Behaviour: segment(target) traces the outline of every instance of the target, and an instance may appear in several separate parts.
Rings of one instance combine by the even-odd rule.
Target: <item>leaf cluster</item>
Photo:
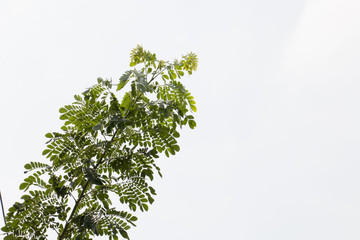
[[[154,201],[155,189],[149,186],[156,173],[161,176],[160,169],[154,161],[163,153],[168,157],[181,150],[176,139],[180,137],[179,129],[186,125],[193,129],[196,125],[192,112],[196,112],[196,104],[193,97],[180,81],[186,71],[189,75],[197,69],[198,60],[195,54],[191,53],[182,57],[182,59],[169,62],[157,59],[156,55],[137,46],[130,54],[132,68],[124,73],[116,84],[98,77],[97,83],[81,94],[73,96],[76,101],[59,109],[60,118],[64,123],[59,132],[52,132],[45,135],[48,140],[47,145],[42,154],[47,158],[47,162],[31,162],[25,165],[25,171],[28,175],[20,185],[20,189],[25,191],[21,202],[17,202],[10,208],[6,217],[6,225],[2,229],[7,235],[4,239],[47,239],[48,231],[52,229],[58,234],[58,239],[91,239],[95,236],[109,236],[109,239],[129,238],[127,231],[131,226],[135,226],[136,218],[133,214],[136,210],[147,211]],[[128,208],[120,211],[113,207],[114,200]],[[128,84],[130,91],[122,92]]]

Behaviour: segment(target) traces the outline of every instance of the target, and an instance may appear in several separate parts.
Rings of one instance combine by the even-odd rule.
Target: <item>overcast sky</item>
[[[183,82],[197,99],[198,109],[196,115],[198,127],[194,131],[184,130],[180,141],[182,149],[176,157],[158,160],[164,176],[154,184],[158,194],[148,213],[139,215],[138,227],[129,230],[132,240],[234,239],[255,240],[317,240],[360,239],[360,227],[360,93],[360,0],[224,0],[220,1],[202,0],[173,1],[169,0],[97,1],[1,0],[0,5],[0,67],[1,87],[0,102],[1,152],[0,189],[7,208],[23,194],[18,188],[25,176],[23,167],[26,162],[44,160],[41,153],[45,146],[45,133],[58,130],[61,125],[58,108],[73,101],[73,96],[95,83],[97,77],[118,79],[129,66],[129,51],[138,44],[155,53],[161,58],[171,60],[192,51],[199,55],[199,70]]]

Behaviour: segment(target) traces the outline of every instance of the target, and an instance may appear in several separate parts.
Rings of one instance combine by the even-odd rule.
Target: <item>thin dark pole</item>
[[[1,194],[1,190],[0,193],[0,198],[2,210],[4,222],[6,226],[5,214],[4,209],[3,202]]]

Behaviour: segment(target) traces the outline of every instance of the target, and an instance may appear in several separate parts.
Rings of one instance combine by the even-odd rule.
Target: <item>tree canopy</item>
[[[136,223],[137,217],[133,215],[136,210],[147,211],[154,200],[155,190],[150,184],[156,174],[162,175],[155,161],[161,153],[167,156],[174,155],[180,150],[177,140],[180,135],[178,130],[187,125],[192,129],[197,126],[192,113],[196,111],[194,98],[180,81],[186,73],[190,75],[197,69],[198,59],[194,53],[190,53],[177,60],[170,62],[157,59],[156,54],[146,51],[139,44],[130,54],[130,69],[121,76],[118,83],[113,84],[111,80],[98,78],[97,83],[81,94],[74,96],[75,102],[60,108],[60,119],[64,121],[61,131],[47,133],[48,143],[42,154],[48,159],[42,162],[29,162],[25,166],[27,176],[19,188],[25,192],[20,201],[15,203],[8,211],[5,226],[1,229],[6,235],[4,239],[46,239],[50,231],[55,231],[59,239],[91,239],[95,236],[109,236],[109,239],[129,238],[127,230]],[[119,201],[125,209],[115,209],[113,200]]]

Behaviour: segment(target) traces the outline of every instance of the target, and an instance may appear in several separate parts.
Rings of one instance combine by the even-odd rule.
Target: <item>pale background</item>
[[[171,60],[193,50],[199,57],[199,70],[184,82],[196,98],[198,105],[197,119],[198,127],[193,131],[185,130],[182,135],[180,153],[175,157],[158,161],[165,177],[154,184],[159,196],[146,214],[139,214],[138,227],[129,230],[132,240],[234,239],[255,240],[317,240],[360,239],[360,153],[359,149],[360,139],[360,0],[225,0],[219,1],[199,0],[173,1],[169,0],[97,1],[84,0],[42,1],[0,0],[0,125],[1,129],[0,152],[1,156],[0,187],[7,208],[23,194],[17,187],[24,178],[23,167],[26,162],[42,160],[41,153],[45,146],[44,133],[58,130],[60,124],[58,108],[73,101],[73,96],[95,83],[97,77],[118,79],[129,66],[129,51],[139,43],[160,57]]]

